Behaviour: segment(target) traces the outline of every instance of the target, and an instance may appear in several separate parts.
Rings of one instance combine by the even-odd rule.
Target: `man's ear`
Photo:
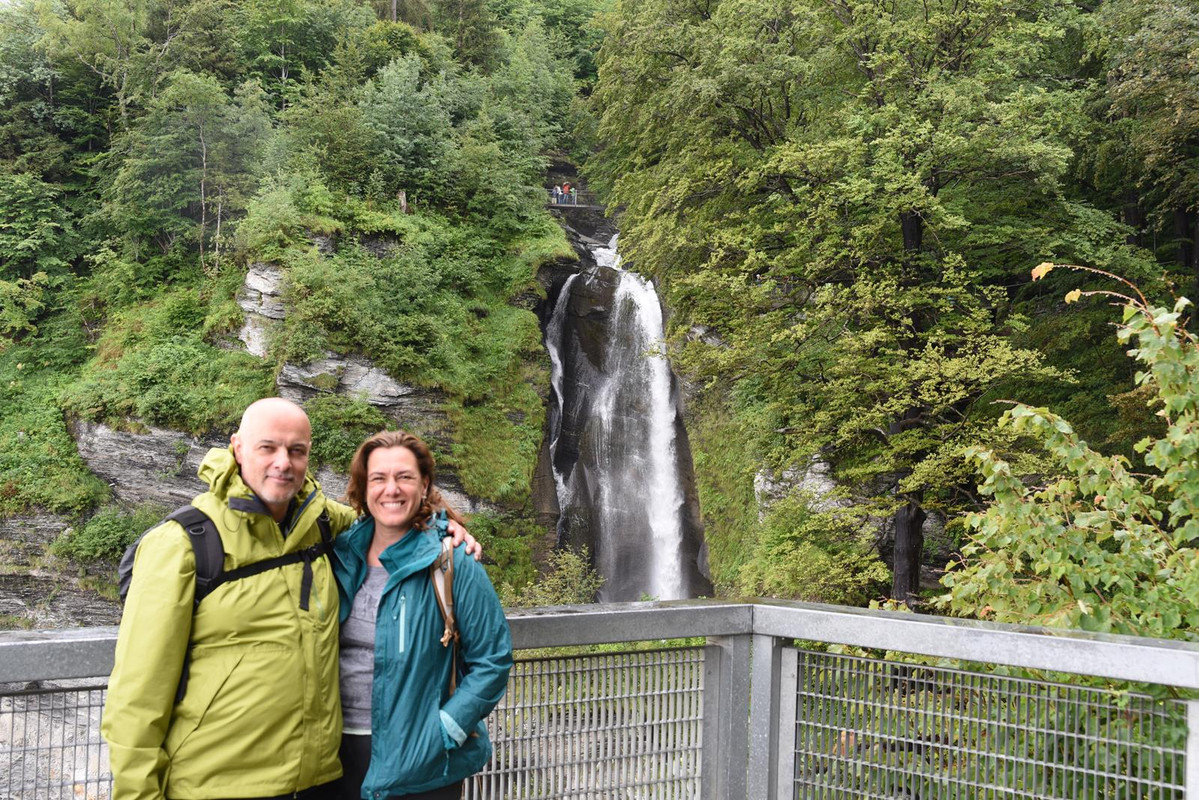
[[[236,462],[240,464],[241,459],[241,455],[240,451],[241,447],[241,441],[239,433],[235,432],[230,435],[230,442]]]

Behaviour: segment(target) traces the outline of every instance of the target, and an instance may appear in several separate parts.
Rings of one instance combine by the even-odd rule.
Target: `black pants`
[[[343,734],[341,747],[339,754],[343,769],[343,776],[337,785],[336,800],[361,800],[362,785],[369,767],[371,746],[371,735]],[[390,796],[387,800],[460,800],[464,781],[459,781],[447,786],[419,793]]]

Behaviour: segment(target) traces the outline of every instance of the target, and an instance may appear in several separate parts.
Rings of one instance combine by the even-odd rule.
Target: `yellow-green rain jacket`
[[[102,726],[110,751],[115,800],[198,800],[278,796],[332,781],[341,774],[338,756],[341,728],[338,676],[338,593],[327,556],[315,561],[308,611],[299,608],[303,563],[291,564],[219,586],[193,610],[195,563],[191,542],[180,525],[171,521],[146,534],[138,548],[131,585],[122,616]],[[316,518],[327,508],[334,536],[352,524],[354,513],[347,507],[326,499],[310,475],[295,500],[286,535],[241,478],[231,450],[214,448],[207,454],[198,474],[211,488],[192,502],[215,522],[224,544],[224,570],[309,547],[321,540]],[[190,663],[185,696],[174,702],[185,657]]]

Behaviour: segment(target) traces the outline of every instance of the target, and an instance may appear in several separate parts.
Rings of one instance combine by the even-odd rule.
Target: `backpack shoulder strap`
[[[459,634],[454,613],[453,588],[454,556],[452,538],[446,537],[441,540],[441,552],[430,568],[430,572],[435,596],[444,622],[445,628],[440,641],[443,646],[453,646],[453,664],[450,677],[450,695],[456,690]]]
[[[321,538],[322,546],[331,547],[333,538],[331,530],[331,521],[326,506],[321,512],[317,519],[317,523]]]
[[[309,603],[313,578],[312,563],[318,559],[327,556],[332,550],[331,522],[326,511],[322,510],[317,522],[321,537],[321,541],[304,549],[250,563],[215,575],[208,588],[209,592],[223,584],[243,579],[284,566],[296,563],[304,563],[301,582],[300,610],[309,610]]]
[[[223,570],[224,554],[223,544],[215,524],[208,515],[191,504],[180,507],[167,516],[166,520],[179,523],[187,534],[195,555],[196,571],[194,601],[196,605],[216,586]]]

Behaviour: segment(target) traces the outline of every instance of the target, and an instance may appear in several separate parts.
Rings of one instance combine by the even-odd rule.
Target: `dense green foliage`
[[[136,431],[155,424],[194,433],[228,433],[247,403],[274,392],[274,376],[285,361],[303,363],[333,353],[363,353],[396,379],[440,398],[446,429],[418,431],[448,443],[438,457],[471,494],[505,504],[513,512],[482,526],[498,541],[512,541],[511,578],[522,584],[532,577],[527,502],[545,414],[537,390],[547,379],[537,320],[530,310],[538,265],[573,253],[545,210],[542,184],[550,152],[577,149],[571,138],[582,114],[575,95],[594,81],[595,2],[431,3],[423,15],[351,0],[227,3],[220,0],[20,0],[0,6],[0,376],[0,514],[46,509],[84,515],[105,500],[108,490],[87,471],[76,452],[67,426],[82,419]],[[322,394],[307,404],[314,428],[314,463],[342,469],[365,434],[396,423],[359,399]],[[254,261],[281,266],[289,318],[270,333],[265,360],[230,345],[244,317],[234,298]],[[123,520],[114,510],[72,536],[77,558],[96,558]]]
[[[1046,409],[1017,404],[1000,422],[1043,443],[1053,467],[1034,482],[1022,476],[1008,461],[985,447],[973,447],[968,455],[978,463],[984,480],[981,490],[994,500],[985,512],[970,516],[971,538],[963,550],[962,568],[948,572],[942,580],[950,591],[940,600],[949,610],[986,618],[1171,638],[1194,638],[1199,630],[1199,548],[1199,475],[1195,474],[1199,444],[1199,340],[1179,324],[1190,302],[1182,297],[1170,308],[1154,306],[1137,292],[1136,296],[1116,295],[1125,305],[1117,337],[1140,366],[1135,383],[1148,389],[1150,405],[1166,423],[1165,431],[1137,441],[1135,461],[1122,455],[1104,456],[1085,443],[1064,418]],[[1082,294],[1075,289],[1068,301]]]
[[[167,509],[151,504],[129,509],[116,505],[104,506],[77,529],[70,529],[50,545],[50,552],[54,555],[84,562],[99,561],[115,562],[136,539],[165,516]]]
[[[232,430],[247,404],[270,393],[270,370],[257,359],[243,352],[218,349],[203,338],[207,310],[195,290],[183,288],[112,314],[96,344],[95,354],[82,373],[60,396],[64,408],[78,417],[103,421],[118,427],[143,423],[174,427],[198,434],[214,429]]]
[[[878,532],[895,565],[890,596],[909,602],[918,598],[923,521],[931,515],[944,519],[983,504],[965,448],[985,445],[1030,467],[1038,463],[1011,431],[998,427],[997,397],[1070,398],[1084,426],[1121,451],[1154,424],[1128,393],[1135,387],[1096,331],[1094,311],[1064,312],[1025,279],[1031,266],[1048,258],[1096,265],[1160,290],[1163,267],[1194,281],[1193,265],[1175,256],[1191,246],[1174,238],[1169,208],[1195,209],[1194,188],[1164,196],[1165,181],[1186,188],[1199,143],[1186,102],[1194,87],[1184,54],[1194,50],[1194,10],[1176,2],[879,2],[875,0],[722,0],[701,4],[623,0],[609,20],[594,96],[603,148],[589,170],[613,203],[622,206],[622,251],[666,291],[681,369],[701,388],[700,413],[720,416],[700,423],[696,459],[712,567],[717,583],[788,596],[860,597],[878,577],[870,552]],[[745,510],[753,475],[802,475],[815,460],[828,464],[843,493],[833,520],[797,487],[760,526]],[[1193,218],[1180,234],[1194,236]]]

